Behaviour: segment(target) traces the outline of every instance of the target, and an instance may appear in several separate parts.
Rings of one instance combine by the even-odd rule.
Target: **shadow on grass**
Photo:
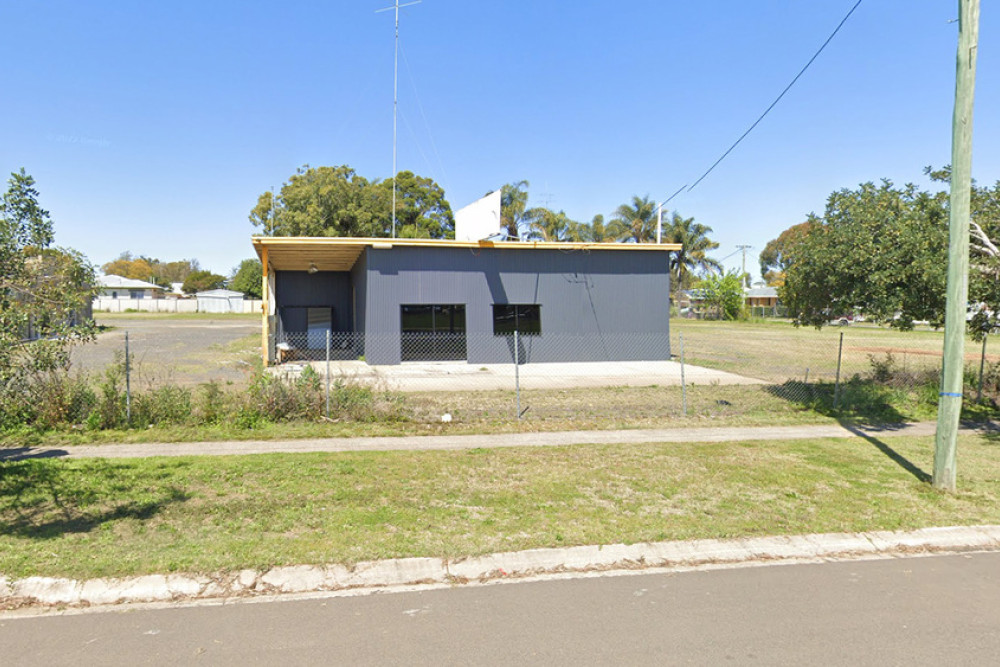
[[[150,489],[140,481],[128,486],[120,484],[120,469],[103,461],[95,461],[70,469],[60,462],[31,459],[0,463],[0,534],[33,539],[51,539],[72,533],[88,533],[109,522],[133,519],[142,521],[150,519],[171,504],[188,500],[191,495],[173,486]]]
[[[17,447],[0,449],[0,462],[8,461],[12,462],[33,459],[42,459],[59,458],[68,455],[68,451],[61,449],[38,449],[31,447],[23,446],[25,447]]]
[[[898,389],[880,385],[872,381],[854,380],[842,385],[838,409],[834,409],[834,385],[827,383],[808,384],[800,381],[789,381],[782,384],[769,386],[765,389],[777,397],[799,404],[807,409],[836,418],[845,429],[870,443],[891,460],[922,483],[931,483],[932,476],[874,435],[872,431],[889,433],[904,428],[908,418],[892,404],[898,393]]]
[[[875,437],[870,433],[849,422],[841,422],[841,425],[847,430],[870,443],[903,469],[915,477],[918,481],[930,484],[933,476],[922,469],[881,440]],[[896,425],[897,430],[903,425]]]
[[[891,425],[907,422],[907,418],[894,404],[896,389],[882,386],[870,381],[850,381],[841,385],[838,409],[834,409],[834,399],[835,385],[826,382],[810,383],[790,379],[782,384],[765,386],[764,390],[776,397],[798,405],[806,409],[851,423],[869,424],[891,429]]]

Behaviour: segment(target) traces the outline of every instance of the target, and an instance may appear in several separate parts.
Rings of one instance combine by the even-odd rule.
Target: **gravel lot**
[[[99,373],[115,359],[115,354],[124,352],[125,333],[128,332],[130,350],[135,368],[134,382],[155,384],[167,381],[183,385],[194,385],[211,380],[239,384],[245,381],[250,362],[259,357],[260,316],[224,315],[212,317],[182,317],[166,314],[130,314],[124,315],[97,313],[94,317],[98,324],[108,328],[98,335],[96,343],[78,347],[72,354],[73,369]]]

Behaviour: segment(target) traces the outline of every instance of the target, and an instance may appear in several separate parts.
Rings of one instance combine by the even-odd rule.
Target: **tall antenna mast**
[[[418,4],[423,0],[414,0],[400,5],[399,0],[394,0],[394,5],[377,10],[376,13],[393,10],[395,14],[395,40],[394,63],[394,88],[393,111],[393,155],[392,178],[392,238],[396,237],[396,199],[397,125],[398,103],[398,64],[399,42],[399,9],[405,7]]]

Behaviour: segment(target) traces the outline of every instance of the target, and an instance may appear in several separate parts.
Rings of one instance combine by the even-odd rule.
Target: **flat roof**
[[[682,249],[682,244],[670,243],[589,243],[579,242],[461,241],[441,239],[361,238],[335,237],[273,237],[253,236],[252,242],[257,255],[263,259],[263,248],[267,249],[268,263],[274,270],[305,271],[314,266],[321,271],[347,271],[351,269],[365,248],[388,249],[395,247],[425,247],[477,249],[486,248],[524,250],[551,250],[600,251],[607,250],[630,251],[676,251]]]

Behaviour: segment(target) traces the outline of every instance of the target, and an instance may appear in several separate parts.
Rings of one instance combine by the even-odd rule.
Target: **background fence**
[[[173,313],[194,313],[199,312],[198,299],[143,299],[98,297],[93,300],[93,310],[106,312],[119,313],[131,311],[144,312]],[[260,313],[262,301],[253,299],[244,299],[240,304],[240,313]]]

